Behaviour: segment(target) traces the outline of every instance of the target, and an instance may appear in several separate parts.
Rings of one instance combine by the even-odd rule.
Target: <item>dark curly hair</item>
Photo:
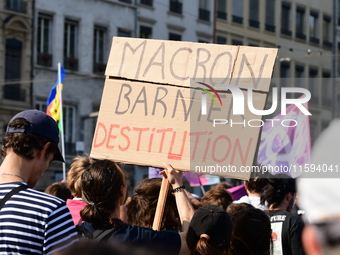
[[[266,200],[268,204],[268,207],[272,205],[275,207],[276,206],[280,204],[284,199],[286,194],[290,193],[294,194],[297,192],[296,189],[296,180],[291,177],[285,174],[277,174],[272,176],[268,179],[268,183],[264,189],[265,191],[263,195],[261,197],[261,204],[265,204]]]

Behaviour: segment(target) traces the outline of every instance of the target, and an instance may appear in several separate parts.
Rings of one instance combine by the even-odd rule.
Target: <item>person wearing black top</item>
[[[304,223],[300,216],[297,215],[290,212],[295,202],[296,194],[296,184],[294,179],[287,175],[283,174],[277,174],[269,178],[269,183],[265,188],[265,192],[261,199],[261,203],[264,204],[266,200],[268,204],[268,216],[269,214],[272,230],[272,235],[274,247],[273,246],[274,255],[305,255],[302,243],[302,232],[304,227]]]

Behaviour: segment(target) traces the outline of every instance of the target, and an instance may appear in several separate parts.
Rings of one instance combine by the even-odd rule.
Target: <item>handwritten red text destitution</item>
[[[191,132],[187,131],[174,131],[174,128],[159,129],[148,127],[142,127],[122,126],[118,124],[106,124],[99,122],[94,136],[93,147],[98,148],[103,147],[110,150],[118,150],[122,152],[131,152],[135,151],[147,153],[167,153],[167,158],[180,161],[184,159],[183,155],[187,155],[191,161],[205,162],[208,160],[212,160],[217,163],[226,163],[233,164],[236,158],[240,159],[243,165],[245,165],[249,156],[249,152],[254,138],[249,138],[247,144],[241,144],[240,138],[232,139],[226,135],[212,136],[214,135],[212,131]]]

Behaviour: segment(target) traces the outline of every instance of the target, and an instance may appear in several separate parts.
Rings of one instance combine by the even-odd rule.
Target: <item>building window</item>
[[[153,0],[140,0],[140,3],[145,5],[152,6],[153,6]]]
[[[250,19],[249,20],[249,26],[252,27],[259,28],[259,0],[251,0],[249,4],[250,4],[249,15]]]
[[[232,39],[232,45],[243,45],[243,42],[240,40],[236,39]]]
[[[292,32],[290,30],[290,4],[285,2],[282,2],[282,6],[281,21],[281,34],[287,35],[290,36],[292,35]]]
[[[78,23],[77,21],[69,20],[65,20],[64,35],[64,68],[67,69],[75,71],[79,70],[78,69]]]
[[[265,30],[271,32],[275,32],[275,0],[266,0],[266,8],[265,25]]]
[[[21,79],[21,72],[22,42],[15,39],[6,39],[5,66],[5,81],[12,82],[9,84],[5,84],[3,87],[3,98],[6,99],[20,101],[25,101],[26,97],[25,90],[21,89],[21,85],[19,80]]]
[[[105,51],[106,47],[107,35],[106,28],[98,26],[95,26],[94,31],[94,38],[93,59],[93,72],[95,73],[99,73],[103,74],[106,68],[105,59]]]
[[[295,68],[295,78],[303,78],[304,76],[304,66],[298,65],[296,65]]]
[[[150,27],[145,26],[141,25],[140,28],[140,36],[138,37],[142,38],[146,38],[151,39],[152,37],[152,28]]]
[[[311,98],[310,102],[313,103],[318,104],[318,88],[318,78],[317,80],[318,74],[318,70],[313,68],[310,68],[309,71],[309,81],[308,79],[309,88],[308,88],[311,94]]]
[[[243,22],[243,0],[233,0],[233,8],[232,21],[236,23],[242,24]]]
[[[217,36],[216,39],[216,43],[219,44],[227,44],[227,38],[223,36]]]
[[[117,35],[121,37],[131,37],[131,31],[126,30],[124,29],[118,28],[118,34]]]
[[[317,35],[318,13],[316,12],[312,11],[310,12],[309,21],[309,26],[310,42],[314,43],[319,44],[319,39]]]
[[[218,0],[217,5],[217,18],[220,19],[226,20],[227,19],[226,6],[226,0]]]
[[[64,134],[65,150],[65,154],[68,155],[75,155],[76,153],[75,147],[76,137],[76,109],[78,109],[74,106],[63,104],[63,128]],[[47,107],[45,102],[38,101],[37,103],[36,101],[36,109],[46,112]]]
[[[12,11],[23,13],[27,13],[27,1],[25,0],[6,0],[5,3],[5,9]]]
[[[38,28],[37,49],[37,64],[40,65],[51,67],[52,65],[52,42],[51,38],[52,34],[52,16],[43,14],[40,13],[38,17]]]
[[[322,105],[324,106],[331,107],[332,105],[332,89],[331,76],[329,72],[323,72],[322,75]]]
[[[173,33],[170,32],[169,35],[169,40],[180,41],[181,41],[181,35]]]
[[[306,40],[306,36],[304,30],[304,19],[305,9],[300,7],[297,7],[296,12],[296,35],[295,33],[296,38],[303,39],[301,40]]]
[[[323,20],[323,45],[327,47],[332,47],[331,36],[331,17],[326,15],[324,15]]]
[[[210,19],[210,13],[208,4],[208,0],[199,0],[199,19],[201,20],[208,21],[209,23]]]
[[[281,62],[280,69],[280,86],[283,87],[288,87],[292,86],[290,76],[290,62],[284,61],[285,62]],[[292,98],[294,97],[294,93],[287,93],[286,97],[288,98]]]
[[[170,12],[179,13],[177,14],[182,14],[182,0],[170,0]]]

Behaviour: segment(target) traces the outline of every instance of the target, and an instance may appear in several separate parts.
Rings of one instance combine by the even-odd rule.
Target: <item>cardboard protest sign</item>
[[[233,96],[228,90],[221,88],[216,93],[214,98],[206,103],[207,112],[203,115],[202,108],[203,94],[212,92],[206,88],[214,89],[215,83],[223,81],[241,87],[244,99],[248,100],[247,87],[255,88],[252,94],[253,106],[257,109],[264,109],[269,88],[271,74],[277,50],[247,47],[153,40],[148,40],[125,38],[114,38],[106,74],[106,80],[90,157],[99,158],[109,158],[119,162],[159,167],[163,168],[163,162],[169,162],[175,169],[245,179],[249,177],[250,173],[238,171],[241,166],[252,165],[257,148],[261,128],[260,123],[261,117],[250,112],[248,107],[244,107],[244,115],[233,115]],[[228,65],[221,59],[228,55]],[[207,55],[205,60],[200,59],[203,53]],[[186,55],[177,55],[182,51],[187,51]],[[178,77],[190,77],[187,79],[178,79]],[[260,79],[259,74],[266,79]],[[195,56],[189,55],[195,52]],[[196,75],[196,79],[191,77]]]
[[[232,83],[241,88],[246,88],[251,87],[259,91],[268,92],[273,68],[277,53],[277,49],[241,46],[172,41],[114,37],[112,44],[111,51],[105,74],[109,76],[156,83],[185,86],[190,86],[190,80],[193,79],[209,84],[216,84],[231,83],[231,79],[233,79]]]

